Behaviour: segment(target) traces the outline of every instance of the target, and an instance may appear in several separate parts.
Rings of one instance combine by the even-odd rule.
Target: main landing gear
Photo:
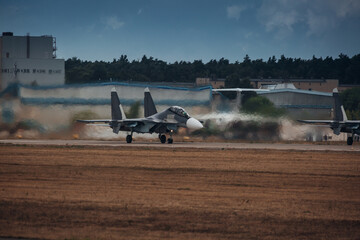
[[[166,139],[169,145],[173,143],[172,132],[170,132],[170,135],[168,139],[167,140],[166,138],[166,135],[164,134],[159,134],[159,138],[161,143],[163,144],[167,143],[166,142]],[[132,131],[130,135],[129,133],[126,138],[126,142],[128,143],[131,143],[133,139],[132,135],[133,135],[133,133]]]
[[[352,145],[354,140],[355,134],[355,133],[353,130],[350,137],[349,134],[347,140],[347,145]]]
[[[126,142],[129,143],[131,143],[133,139],[132,138],[133,132],[132,130],[130,135],[129,133],[126,138]]]
[[[166,136],[164,135],[159,134],[159,138],[161,143],[164,144],[166,141]]]
[[[166,135],[162,134],[159,134],[159,137],[160,141],[162,144],[166,143]],[[171,134],[170,136],[167,140],[168,144],[172,144],[173,143],[173,139]]]

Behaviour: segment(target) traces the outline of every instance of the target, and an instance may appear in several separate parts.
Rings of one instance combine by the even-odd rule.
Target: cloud
[[[300,26],[305,26],[307,36],[314,35],[320,35],[337,27],[344,21],[353,16],[360,16],[360,1],[356,0],[298,0],[294,1],[290,0],[264,0],[257,13],[258,20],[263,24],[267,32],[274,32],[277,38],[285,38],[291,35]]]
[[[118,20],[117,16],[109,16],[111,17],[107,17],[104,22],[106,26],[107,27],[112,29],[115,30],[119,29],[124,26],[125,23],[121,21]]]
[[[245,39],[249,39],[253,37],[254,35],[254,33],[253,32],[249,32],[244,35]]]
[[[348,17],[355,15],[360,15],[360,1],[358,0],[340,0],[342,1],[334,0],[328,0],[328,3],[331,9],[335,12],[337,17],[343,18]]]
[[[294,25],[302,21],[302,14],[300,14],[298,5],[300,1],[295,1],[291,2],[284,0],[278,0],[272,1],[264,0],[261,6],[258,11],[258,18],[260,22],[264,25],[267,32],[272,32],[272,31],[276,32],[277,36],[284,37],[292,33],[294,29]]]
[[[312,10],[308,10],[306,17],[306,23],[308,27],[307,34],[308,36],[313,35],[317,35],[323,32],[331,26],[337,25],[336,24],[333,18],[329,18],[329,17],[323,15],[315,14]]]
[[[312,8],[307,9],[305,22],[306,22],[308,28],[307,35],[320,35],[325,32],[336,28],[341,26],[342,23],[355,16],[360,16],[360,1],[356,0],[344,0],[340,1],[336,0],[316,0]]]
[[[144,9],[139,9],[137,13],[137,15],[138,15],[142,14],[143,10]]]
[[[245,8],[247,7],[236,5],[232,5],[234,6],[228,6],[227,9],[227,17],[230,19],[234,19],[239,20],[241,13],[242,12],[247,9]]]

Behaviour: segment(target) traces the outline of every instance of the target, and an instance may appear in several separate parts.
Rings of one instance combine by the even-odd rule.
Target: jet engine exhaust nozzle
[[[195,130],[203,128],[203,126],[197,119],[193,118],[189,118],[186,123],[187,128]]]

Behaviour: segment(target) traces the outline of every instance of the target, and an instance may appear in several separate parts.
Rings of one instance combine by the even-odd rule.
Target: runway
[[[25,139],[1,139],[0,144],[29,145],[41,145],[64,146],[77,146],[120,147],[163,148],[182,148],[215,149],[260,149],[283,150],[313,151],[337,151],[360,152],[360,145],[356,143],[351,146],[346,145],[346,143],[337,145],[333,144],[329,144],[303,143],[240,143],[218,142],[175,142],[172,144],[163,144],[156,142],[151,142],[141,141],[128,144],[122,141],[92,140],[55,140],[43,139],[39,140]]]
[[[332,142],[325,145],[310,143],[238,143],[176,142],[172,145],[137,139],[132,145],[121,141],[57,140],[0,140],[0,213],[0,234],[4,239],[90,239],[141,239],[145,236],[149,239],[266,239],[314,239],[360,239],[360,200],[359,143],[349,147],[342,142]]]

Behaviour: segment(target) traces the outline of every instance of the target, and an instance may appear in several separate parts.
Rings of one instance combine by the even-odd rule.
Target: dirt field
[[[228,239],[360,239],[360,153],[259,150],[159,149],[147,148],[16,146],[0,145],[0,236],[48,239]]]

